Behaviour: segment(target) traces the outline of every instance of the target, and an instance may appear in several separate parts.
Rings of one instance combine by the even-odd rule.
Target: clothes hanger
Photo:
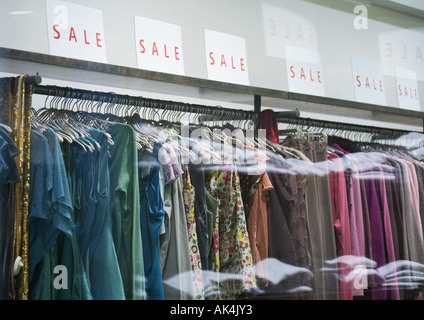
[[[33,108],[31,108],[32,115],[31,117],[32,127],[39,132],[42,133],[49,129],[53,131],[56,135],[61,143],[65,141],[65,140],[72,144],[74,138],[70,135],[64,132],[58,128],[49,123],[42,120],[38,117],[37,111]]]
[[[86,135],[81,130],[77,130],[71,118],[65,116],[71,111],[58,109],[60,107],[58,98],[50,102],[50,108],[40,109],[37,114],[38,114],[40,120],[45,124],[49,124],[52,129],[56,132],[60,132],[62,136],[70,137],[72,142],[75,142],[82,146],[85,151],[94,151],[95,148],[94,145],[85,140],[81,140],[80,138]],[[66,140],[70,141],[69,139]]]
[[[72,117],[76,122],[81,124],[85,126],[86,131],[89,137],[91,135],[88,131],[92,128],[93,128],[97,129],[103,132],[103,134],[107,137],[109,145],[114,145],[114,142],[112,137],[107,131],[108,127],[109,129],[110,122],[99,117],[92,113],[88,113],[85,111],[76,111],[71,113],[70,112],[70,117]]]
[[[6,131],[10,133],[11,133],[13,132],[11,128],[11,127],[8,126],[8,125],[1,123],[0,124],[0,128],[2,128]]]

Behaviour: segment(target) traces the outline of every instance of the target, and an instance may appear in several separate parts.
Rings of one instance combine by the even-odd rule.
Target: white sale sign
[[[286,46],[285,50],[286,52],[286,61],[289,90],[291,92],[321,96],[325,96],[324,80],[320,55],[318,51],[303,48],[290,46]]]
[[[205,30],[205,43],[208,79],[245,85],[249,85],[249,80],[246,47],[246,42],[244,38],[224,33],[209,30]]]
[[[180,26],[143,17],[135,16],[135,39],[136,43],[138,68],[174,74],[184,75],[184,65]]]
[[[418,88],[417,73],[413,71],[398,67],[396,69],[397,92],[398,96],[399,108],[408,109],[417,111],[421,111],[420,108],[419,102]]]
[[[381,67],[379,63],[369,60],[355,57],[351,57],[354,84],[356,101],[366,103],[381,105],[387,105],[386,95]]]
[[[106,63],[107,61],[105,37],[103,23],[103,15],[102,11],[88,7],[58,0],[46,0],[47,19],[49,46],[50,54],[58,56],[78,59]]]

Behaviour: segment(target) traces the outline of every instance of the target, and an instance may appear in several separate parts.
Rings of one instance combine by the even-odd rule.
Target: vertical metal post
[[[254,110],[256,117],[255,126],[255,130],[256,132],[259,128],[260,130],[260,123],[261,105],[261,96],[259,95],[254,95]]]

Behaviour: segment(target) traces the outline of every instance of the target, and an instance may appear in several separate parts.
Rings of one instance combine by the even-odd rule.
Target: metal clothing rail
[[[277,114],[274,118],[280,123],[292,124],[300,126],[309,127],[314,127],[340,130],[370,133],[378,135],[392,137],[396,135],[403,135],[409,133],[413,131],[395,129],[370,126],[356,124],[352,124],[330,121],[314,119],[309,118],[293,117],[284,117],[283,114],[280,118]]]
[[[44,95],[54,97],[60,97],[72,100],[82,100],[90,102],[96,102],[104,104],[108,106],[118,105],[167,110],[179,112],[194,113],[214,117],[235,120],[250,120],[257,123],[259,115],[254,111],[226,108],[219,106],[211,106],[181,102],[149,98],[118,94],[111,92],[107,92],[93,91],[68,87],[63,87],[48,85],[33,85],[33,94]]]

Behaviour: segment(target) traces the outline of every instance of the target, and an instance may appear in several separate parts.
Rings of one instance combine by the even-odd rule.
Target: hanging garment
[[[6,132],[0,129],[0,258],[0,300],[5,300],[10,299],[9,293],[12,274],[11,274],[13,262],[12,259],[13,221],[14,186],[14,185],[20,182],[20,178],[15,159],[15,157],[20,151]]]
[[[77,145],[73,145],[75,152],[75,193],[74,208],[78,242],[84,267],[90,282],[91,292],[94,300],[125,300],[125,294],[112,234],[112,221],[110,205],[110,181],[108,159],[108,140],[104,132],[96,129],[91,129],[90,136],[97,141],[102,149],[91,152],[87,152]]]
[[[224,156],[222,166],[219,171],[213,170],[207,173],[207,178],[209,190],[214,197],[219,199],[219,212],[215,221],[214,244],[214,252],[212,257],[213,261],[210,270],[214,272],[214,282],[216,285],[218,293],[210,293],[209,299],[234,299],[238,297],[246,291],[256,287],[256,279],[253,266],[252,255],[248,234],[247,225],[241,193],[239,177],[236,166],[232,157],[232,145],[230,139],[224,139]]]
[[[190,252],[187,229],[187,223],[184,205],[182,171],[176,160],[175,162],[171,156],[172,170],[168,175],[172,179],[167,179],[167,174],[165,172],[164,206],[165,214],[164,218],[165,232],[160,237],[160,259],[164,289],[165,299],[182,300],[189,300],[195,297],[194,285],[192,281],[187,281],[187,279],[192,279],[192,270],[190,258]],[[171,146],[163,146],[160,151],[167,152]],[[161,160],[161,164],[167,164]],[[176,152],[173,149],[171,154]]]
[[[214,298],[213,293],[215,289],[217,289],[216,273],[212,270],[217,270],[219,267],[219,235],[218,237],[219,230],[219,208],[220,200],[212,195],[209,190],[205,188],[205,192],[207,208],[208,222],[208,237],[209,241],[208,245],[209,251],[208,262],[209,264],[207,270],[211,270],[206,272],[203,269],[204,295],[206,299]]]
[[[242,191],[243,204],[245,209],[247,222],[249,239],[251,247],[253,263],[257,267],[256,272],[256,277],[262,279],[267,286],[268,273],[265,266],[259,262],[268,259],[268,253],[269,249],[268,244],[269,238],[268,240],[267,192],[274,188],[267,173],[266,172],[261,175],[256,175],[240,174],[240,183]],[[243,186],[246,188],[243,194]]]
[[[329,161],[329,178],[331,203],[337,252],[337,256],[340,258],[344,257],[348,259],[351,255],[351,242],[350,227],[348,203],[348,199],[347,194],[348,190],[346,186],[344,163],[339,156],[332,152],[328,157]],[[339,285],[339,300],[353,300],[352,283],[348,279],[348,277],[353,271],[349,264],[344,266],[343,263],[337,263],[340,278]]]
[[[386,188],[385,179],[390,177],[391,171],[388,172],[379,165],[379,175],[377,179],[376,187],[380,194],[380,200],[383,218],[384,231],[386,247],[386,258],[388,266],[393,266],[396,262],[394,243],[393,239],[391,222],[389,210],[389,203],[387,199],[387,193]],[[388,299],[393,300],[399,300],[399,290],[397,282],[396,268],[392,268],[388,267],[386,272],[392,272],[390,281],[392,282],[388,291]]]
[[[406,169],[408,184],[410,194],[410,198],[414,211],[416,217],[418,232],[423,241],[423,230],[421,222],[420,211],[420,205],[418,185],[417,175],[414,167],[411,162],[401,158],[397,157],[396,159],[404,164]]]
[[[313,164],[311,168],[307,170],[307,183],[305,190],[306,215],[311,247],[311,253],[314,277],[313,282],[314,298],[320,300],[337,300],[339,297],[339,286],[337,278],[332,271],[327,271],[328,267],[327,262],[334,261],[337,256],[330,193],[328,161],[326,145],[317,141],[307,141],[303,142],[299,140],[291,142],[291,146],[304,154]]]
[[[422,231],[424,232],[424,168],[423,164],[417,161],[414,161],[413,165],[415,166],[415,170],[417,175],[418,188],[419,194],[419,208],[420,208],[419,212],[421,221],[421,225],[423,229]]]
[[[185,169],[183,175],[183,191],[185,210],[186,215],[188,236],[190,252],[190,256],[192,268],[192,280],[194,287],[194,300],[204,300],[204,288],[202,268],[202,262],[200,254],[197,232],[197,227],[196,229],[197,221],[195,215],[195,196],[196,190],[191,183],[190,175],[188,169]]]
[[[125,295],[126,299],[133,300],[145,299],[145,291],[142,238],[141,234],[140,215],[139,188],[137,158],[138,156],[134,129],[130,126],[126,124],[114,123],[110,123],[107,131],[111,136],[114,144],[109,147],[110,156],[108,159],[108,163],[110,175],[109,203],[112,219],[113,240],[118,259],[121,276],[124,284]]]
[[[30,258],[29,274],[30,292],[31,299],[42,300],[48,300],[57,299],[61,292],[62,287],[54,288],[55,267],[59,265],[57,256],[57,242],[60,236],[71,237],[74,227],[74,222],[72,216],[73,212],[68,183],[61,149],[56,134],[49,128],[44,135],[33,130],[31,137],[31,180],[29,220]],[[65,278],[67,283],[69,279]]]
[[[407,260],[424,264],[424,253],[423,242],[421,237],[421,233],[419,229],[418,220],[412,200],[410,185],[410,182],[408,178],[408,168],[404,162],[398,161],[400,170],[400,174],[399,176],[401,183],[402,210],[403,214],[402,220],[405,233],[404,249],[408,256]]]
[[[268,201],[269,257],[274,258],[287,265],[286,269],[279,268],[280,274],[269,275],[274,277],[278,275],[285,280],[280,283],[270,286],[265,291],[280,294],[288,299],[300,299],[310,292],[312,287],[311,278],[312,263],[311,250],[306,212],[306,206],[304,194],[305,181],[303,175],[297,170],[302,164],[303,160],[299,160],[292,152],[290,155],[285,152],[287,148],[277,147],[276,153],[267,153],[271,159],[267,164],[267,173],[274,188],[267,191]],[[295,270],[301,271],[295,274],[291,274],[290,270]]]
[[[350,194],[349,219],[351,242],[351,252],[353,256],[357,257],[361,260],[356,267],[359,272],[358,273],[365,271],[367,267],[366,260],[365,237],[364,222],[362,206],[362,197],[359,173],[357,167],[352,160],[346,157],[349,162],[350,174],[349,173],[347,184],[351,187],[347,189]],[[363,296],[365,287],[367,286],[366,278],[357,279],[358,285],[353,284],[352,293],[355,296]]]
[[[368,211],[370,222],[372,258],[376,263],[376,267],[383,267],[386,263],[384,234],[382,222],[382,214],[377,191],[375,186],[376,181],[367,177],[364,181],[367,199]],[[374,277],[374,283],[369,292],[371,299],[380,300],[385,300],[387,297],[387,293],[382,287],[383,283],[382,279],[378,277]],[[362,171],[362,175],[369,175],[369,172]],[[371,167],[372,163],[370,163]]]
[[[273,117],[274,110],[263,110],[260,115],[260,125],[261,129],[264,129],[266,133],[266,139],[274,143],[279,144],[279,134],[278,125],[277,121]]]
[[[209,191],[208,191],[205,186],[204,193],[205,191],[205,197],[207,209],[208,227],[208,243],[207,245],[209,249],[208,252],[209,252],[208,263],[208,268],[209,268],[211,264],[209,261],[211,254],[213,244],[213,240],[215,227],[215,222],[217,218],[218,210],[220,201],[211,195]]]
[[[65,266],[68,273],[68,290],[57,290],[55,297],[55,299],[62,300],[92,300],[93,298],[91,293],[90,282],[84,267],[78,242],[77,235],[77,227],[73,228],[71,237],[69,237],[64,234],[59,235],[58,239],[53,251],[56,251],[56,258],[52,259],[57,261],[57,265],[61,265]],[[65,141],[61,143],[65,168],[69,187],[70,198],[74,209],[74,202],[76,189],[75,166],[74,158],[76,150],[70,143]],[[75,213],[73,209],[71,217],[75,225]],[[54,255],[54,252],[49,254]]]
[[[257,280],[260,279],[264,286],[268,286],[268,273],[266,263],[260,263],[268,259],[268,253],[269,249],[268,244],[268,207],[267,203],[268,199],[267,191],[274,189],[266,170],[266,162],[270,160],[266,153],[256,148],[246,145],[244,147],[245,159],[243,163],[237,166],[240,182],[240,186],[243,204],[247,222],[250,245],[251,245],[253,263],[255,266]]]
[[[140,151],[139,156],[139,172],[140,212],[141,236],[142,236],[144,269],[146,280],[146,298],[150,300],[164,300],[164,295],[160,262],[160,244],[159,240],[160,234],[160,230],[164,216],[164,210],[162,197],[159,182],[159,178],[161,167],[158,158],[158,151],[162,144],[156,143],[153,149],[153,153],[146,151]]]
[[[190,162],[188,167],[189,173],[186,174],[189,175],[192,186],[195,190],[194,194],[195,198],[193,199],[194,203],[194,217],[195,221],[197,238],[198,242],[199,252],[201,260],[201,266],[202,270],[207,270],[209,263],[208,259],[210,246],[209,243],[209,229],[207,207],[205,183],[204,178],[204,169],[202,164],[194,164]]]

